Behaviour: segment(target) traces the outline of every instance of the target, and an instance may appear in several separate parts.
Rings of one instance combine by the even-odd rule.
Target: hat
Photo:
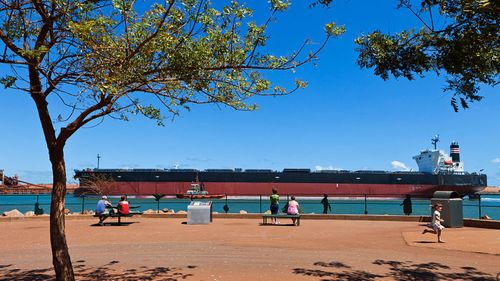
[[[107,196],[105,195],[104,194],[101,198],[105,200],[107,199]]]

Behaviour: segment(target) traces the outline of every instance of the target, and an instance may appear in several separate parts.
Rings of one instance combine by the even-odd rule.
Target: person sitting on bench
[[[99,218],[99,225],[104,225],[103,223],[105,219],[109,217],[109,213],[106,208],[112,207],[112,203],[107,200],[107,196],[104,195],[100,198],[102,199],[98,201],[96,209],[96,214]]]
[[[129,215],[130,213],[129,203],[127,200],[126,194],[121,196],[121,201],[118,203],[117,208],[118,214],[123,215]]]
[[[291,200],[288,202],[287,207],[287,215],[298,215],[299,213],[299,203],[295,200],[295,196],[291,196]],[[297,224],[297,220],[296,218],[292,218],[292,221],[294,225],[299,225]]]

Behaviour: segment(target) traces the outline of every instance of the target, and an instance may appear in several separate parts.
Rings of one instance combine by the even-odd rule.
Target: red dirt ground
[[[143,218],[135,217],[124,220],[133,224],[121,225],[93,226],[97,219],[66,220],[68,242],[77,280],[226,280],[230,281],[267,280],[486,280],[495,281],[500,270],[500,230],[472,228],[445,229],[443,233],[444,244],[438,244],[434,235],[421,233],[423,227],[416,222],[362,221],[332,220],[301,220],[301,227],[285,226],[261,226],[259,219],[215,219],[211,225],[186,225],[183,218]],[[27,220],[0,221],[0,280],[50,280],[53,276],[49,236],[49,224],[47,220]],[[282,220],[282,224],[290,222]]]

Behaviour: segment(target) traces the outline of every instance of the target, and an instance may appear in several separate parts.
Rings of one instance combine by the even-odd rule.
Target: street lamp
[[[98,153],[97,155],[97,169],[99,169],[100,159],[101,157]]]

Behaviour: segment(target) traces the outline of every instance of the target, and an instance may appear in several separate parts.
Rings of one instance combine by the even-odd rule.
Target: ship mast
[[[439,134],[438,134],[433,138],[432,137],[431,141],[433,145],[435,150],[437,149],[437,144],[439,141]]]

